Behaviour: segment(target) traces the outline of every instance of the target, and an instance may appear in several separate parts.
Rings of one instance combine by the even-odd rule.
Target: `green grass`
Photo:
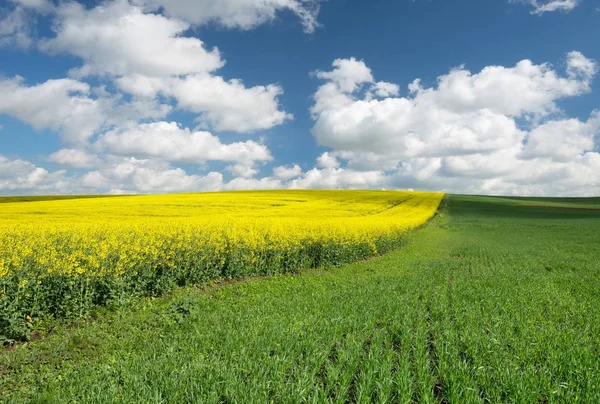
[[[60,327],[45,339],[0,352],[0,399],[9,402],[116,402],[181,403],[348,402],[555,403],[600,403],[600,211],[533,208],[515,198],[452,196],[444,210],[425,228],[412,234],[408,246],[379,258],[331,270],[253,280],[203,289],[181,289],[166,298],[145,300],[72,328]],[[561,206],[588,205],[600,208],[598,201],[552,200]]]

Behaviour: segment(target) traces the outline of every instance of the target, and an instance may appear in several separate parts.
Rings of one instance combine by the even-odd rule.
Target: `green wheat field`
[[[436,215],[423,227],[410,232],[400,247],[382,256],[339,267],[324,267],[283,275],[176,288],[159,298],[141,298],[113,310],[97,310],[90,318],[57,324],[29,342],[4,346],[0,351],[0,402],[145,403],[594,403],[600,403],[600,198],[575,199],[486,197],[446,195]]]

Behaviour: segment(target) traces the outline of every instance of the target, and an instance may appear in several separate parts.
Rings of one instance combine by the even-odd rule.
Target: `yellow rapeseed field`
[[[302,268],[331,264],[335,265],[370,256],[398,245],[403,233],[424,223],[434,214],[443,194],[396,191],[251,191],[241,192],[139,196],[0,203],[0,282],[0,294],[18,295],[22,302],[29,300],[41,308],[24,311],[29,315],[36,310],[47,311],[52,304],[59,308],[66,303],[50,302],[57,299],[86,300],[84,306],[113,299],[120,294],[152,293],[168,284],[184,284],[249,275],[266,275],[289,272]],[[83,297],[74,298],[76,292]]]

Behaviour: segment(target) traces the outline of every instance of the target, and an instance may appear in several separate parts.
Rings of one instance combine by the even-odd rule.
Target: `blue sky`
[[[0,10],[0,194],[129,193],[202,191],[279,188],[315,188],[428,189],[452,192],[518,195],[600,195],[600,103],[597,62],[600,58],[600,10],[593,0],[386,1],[316,0],[131,0],[91,1],[7,0]]]

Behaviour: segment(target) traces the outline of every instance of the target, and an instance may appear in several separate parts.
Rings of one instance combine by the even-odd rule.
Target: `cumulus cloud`
[[[52,11],[54,8],[53,4],[47,0],[8,0],[3,7],[0,8],[0,47],[5,46],[16,46],[22,48],[29,48],[34,42],[37,20],[37,14],[46,14]]]
[[[587,58],[580,52],[576,51],[572,51],[567,54],[567,72],[570,78],[579,78],[588,83],[594,76],[598,72],[598,67],[597,63],[593,60]]]
[[[370,91],[371,97],[373,94],[378,97],[384,97],[382,98],[393,96],[398,96],[400,91],[400,87],[396,84],[382,81],[375,83],[372,87]]]
[[[62,170],[51,172],[32,163],[21,159],[10,159],[0,154],[0,191],[4,194],[54,193],[62,193],[69,192],[69,183],[66,177],[66,171]]]
[[[78,187],[85,192],[130,193],[183,192],[201,192],[258,189],[273,189],[285,187],[281,181],[273,177],[253,178],[254,171],[251,167],[240,164],[231,165],[226,169],[237,176],[226,183],[221,173],[213,171],[203,175],[197,174],[190,174],[181,168],[172,166],[169,162],[150,159],[140,159],[129,157],[108,156],[97,169],[86,173],[72,180],[74,187]]]
[[[105,95],[95,96],[89,84],[73,79],[65,79],[49,80],[44,83],[28,86],[22,77],[17,76],[11,79],[0,79],[0,114],[5,114],[13,116],[29,124],[37,130],[49,129],[60,133],[64,141],[69,144],[83,144],[93,135],[104,128],[130,121],[145,118],[160,118],[165,116],[172,110],[169,106],[161,104],[154,100],[142,100],[122,101],[120,96]]]
[[[222,185],[222,177],[220,173],[212,172],[206,175],[187,174],[182,168],[173,167],[167,163],[145,159],[127,158],[113,158],[101,169],[89,172],[80,177],[78,181],[83,188],[87,188],[96,193],[100,189],[107,189],[114,193],[138,193],[161,192],[189,192],[212,191],[220,189]]]
[[[521,61],[514,67],[489,66],[475,75],[463,68],[455,69],[448,74],[440,77],[436,88],[423,88],[418,81],[413,82],[410,95],[406,97],[389,97],[381,100],[358,98],[357,87],[344,84],[338,77],[344,71],[337,67],[339,62],[334,62],[334,71],[325,77],[333,77],[314,94],[315,102],[312,111],[316,118],[313,134],[320,144],[344,151],[371,152],[401,157],[430,156],[488,151],[505,148],[523,138],[525,133],[519,128],[514,118],[521,117],[546,116],[559,110],[556,103],[559,99],[588,92],[594,69],[587,68],[594,61],[580,57],[573,59],[569,53],[566,77],[562,77],[547,64],[537,65],[528,60]],[[322,88],[327,88],[327,93],[322,92]]]
[[[380,171],[363,172],[345,168],[315,168],[304,173],[299,165],[274,167],[272,176],[254,178],[258,171],[250,164],[237,163],[226,167],[235,177],[226,183],[222,173],[213,171],[203,174],[191,173],[163,159],[149,158],[124,157],[112,154],[94,155],[83,150],[71,149],[63,149],[47,158],[51,162],[74,168],[89,170],[82,173],[67,175],[66,169],[51,172],[30,162],[18,159],[12,160],[0,155],[0,194],[121,194],[183,192],[197,192],[297,188],[337,189],[342,188],[369,188],[386,183],[389,179]]]
[[[80,139],[87,139],[104,124],[105,119],[99,101],[90,98],[90,85],[71,79],[49,80],[41,84],[30,86],[25,85],[23,78],[17,76],[12,79],[0,79],[0,113],[11,115],[29,124],[38,130],[46,128],[62,133],[67,142],[76,142]]]
[[[196,38],[181,36],[189,28],[189,24],[177,19],[170,19],[158,14],[145,14],[140,8],[132,6],[125,0],[115,0],[88,10],[82,4],[75,2],[65,3],[57,10],[56,37],[46,40],[40,45],[43,50],[55,53],[68,53],[76,55],[83,59],[85,65],[72,71],[76,77],[106,74],[120,76],[130,74],[139,74],[151,76],[179,75],[198,72],[210,72],[223,66],[224,62],[221,58],[218,49],[206,49],[202,41]]]
[[[318,70],[314,73],[317,78],[330,81],[336,85],[342,92],[350,93],[356,90],[360,84],[373,82],[373,77],[371,71],[362,60],[358,60],[353,57],[348,59],[335,59],[333,63],[334,70],[327,72]]]
[[[540,15],[549,12],[558,11],[567,12],[571,11],[578,6],[581,0],[510,0],[511,3],[524,3],[528,4],[533,7],[532,14]]]
[[[147,158],[158,158],[162,160],[181,163],[202,164],[206,161],[224,161],[237,162],[250,165],[257,161],[271,161],[272,157],[267,147],[254,141],[238,142],[227,144],[221,143],[220,139],[208,132],[200,131],[191,131],[187,128],[183,128],[175,122],[152,122],[154,123],[138,124],[130,128],[113,130],[99,136],[95,146],[97,150],[117,155]]]
[[[71,76],[80,79],[90,76],[103,76],[113,81],[119,90],[138,98],[154,98],[160,95],[176,103],[178,108],[198,114],[198,122],[203,127],[221,131],[232,131],[243,133],[269,129],[291,119],[292,115],[280,109],[278,97],[284,92],[279,85],[273,84],[246,87],[240,79],[227,80],[214,73],[225,64],[217,47],[209,48],[198,38],[183,34],[191,28],[190,23],[177,18],[155,13],[152,7],[144,9],[125,0],[116,0],[88,9],[76,2],[63,3],[56,11],[55,37],[44,41],[40,45],[42,50],[52,53],[69,53],[83,59],[83,65],[70,71]],[[186,4],[193,10],[193,4]]]
[[[327,169],[332,168],[338,168],[340,164],[337,158],[333,153],[326,152],[322,154],[317,158],[317,165],[319,168],[323,168]]]
[[[442,189],[448,192],[506,195],[567,196],[597,196],[600,192],[600,181],[597,174],[600,167],[600,154],[587,152],[567,162],[557,162],[550,158],[520,159],[515,157],[520,150],[502,150],[491,154],[478,154],[466,156],[455,156],[443,158],[416,158],[403,163],[402,168],[390,175],[390,186],[432,189]]]
[[[249,178],[236,178],[224,184],[221,190],[229,191],[232,190],[261,190],[278,189],[284,187],[280,180],[270,177],[259,178],[261,179]]]
[[[535,64],[528,60],[520,61],[513,67],[489,66],[474,74],[461,66],[438,78],[436,87],[424,88],[418,79],[408,86],[409,93],[401,98],[396,91],[388,91],[389,95],[374,99],[372,90],[378,86],[364,62],[353,59],[334,61],[332,72],[319,72],[316,76],[327,81],[316,91],[311,111],[316,123],[311,131],[320,145],[334,150],[319,157],[318,165],[323,169],[312,175],[318,178],[327,170],[355,170],[360,173],[368,173],[373,188],[387,182],[391,186],[437,189],[462,192],[551,194],[555,192],[585,194],[597,192],[600,185],[598,175],[590,175],[596,166],[599,155],[595,150],[595,139],[600,129],[598,112],[594,112],[587,121],[565,118],[557,103],[562,99],[587,93],[597,70],[596,62],[575,51],[567,54],[565,74],[561,74],[549,64]]]
[[[287,180],[298,177],[302,174],[302,168],[296,164],[292,166],[278,166],[273,168],[273,175],[276,179],[283,180]]]
[[[30,18],[30,13],[23,7],[17,7],[13,9],[0,8],[0,47],[7,46],[15,46],[23,48],[27,48],[31,46],[33,42],[32,36],[34,28],[34,25]]]
[[[126,158],[114,156],[108,156],[104,159],[93,157],[93,163],[78,164],[76,168],[86,168],[95,165],[94,169],[78,175],[68,175],[66,170],[50,171],[26,160],[18,159],[10,159],[0,154],[0,193],[7,195],[40,194],[94,194],[105,193],[122,194],[168,192],[191,192],[214,191],[220,190],[224,188],[223,177],[219,172],[211,172],[205,175],[191,174],[186,173],[183,169],[175,167],[164,161],[154,161],[146,159]],[[72,150],[67,150],[57,153],[54,159],[58,161],[68,155],[81,157],[84,152]]]
[[[387,182],[385,174],[381,171],[357,171],[345,168],[313,168],[305,173],[299,178],[291,180],[288,185],[292,189],[345,189],[376,188]]]
[[[205,127],[209,127],[219,131],[251,132],[262,129],[268,129],[281,124],[292,117],[292,115],[280,110],[277,97],[284,92],[281,87],[277,85],[257,86],[249,88],[245,87],[241,81],[237,79],[226,81],[221,77],[206,75],[190,75],[182,79],[169,80],[164,93],[175,97],[179,108],[200,114],[198,121]]]
[[[600,131],[600,111],[595,111],[587,122],[583,122],[578,119],[567,119],[550,121],[534,128],[528,135],[521,156],[527,158],[545,157],[555,161],[568,162],[578,157],[594,150],[595,142],[595,137]]]
[[[263,86],[246,87],[240,79],[226,80],[219,76],[199,73],[186,75],[185,77],[170,77],[164,78],[150,77],[138,74],[121,77],[116,80],[117,85],[125,92],[141,97],[155,97],[159,94],[168,97],[172,97],[177,101],[177,108],[199,114],[197,121],[205,128],[212,128],[219,131],[231,131],[244,133],[267,129],[283,124],[286,120],[293,119],[292,115],[280,109],[278,98],[283,92],[281,86],[272,84]]]
[[[235,164],[226,167],[226,170],[231,173],[235,177],[246,178],[248,179],[253,177],[260,172],[255,168],[251,165],[241,164]]]
[[[197,25],[214,22],[219,25],[229,28],[251,29],[257,26],[274,20],[279,11],[291,11],[299,17],[306,32],[313,32],[319,25],[317,20],[320,0],[263,0],[259,1],[251,0],[205,0],[201,1],[187,0],[135,0],[136,3],[152,10],[162,8],[167,15],[178,18]]]
[[[65,167],[76,168],[92,168],[99,164],[99,158],[94,154],[89,153],[83,150],[75,149],[62,149],[48,156],[48,161]]]

